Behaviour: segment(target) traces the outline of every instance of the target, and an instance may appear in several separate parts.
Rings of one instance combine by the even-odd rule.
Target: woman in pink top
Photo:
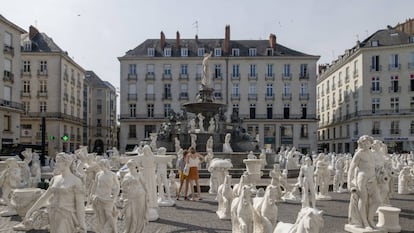
[[[194,148],[190,147],[189,150],[190,152],[187,157],[187,163],[190,168],[189,173],[186,180],[185,195],[185,199],[187,199],[188,188],[189,184],[193,181],[195,181],[197,187],[198,197],[199,200],[202,200],[201,194],[201,190],[199,182],[199,177],[198,168],[201,162],[204,161],[204,157],[198,153],[196,152]],[[193,185],[191,185],[192,193],[192,200],[195,200],[194,195]]]

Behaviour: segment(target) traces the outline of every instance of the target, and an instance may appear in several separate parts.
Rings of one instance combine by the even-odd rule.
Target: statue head
[[[10,168],[18,168],[19,166],[16,158],[8,158],[6,161],[6,163],[9,169]]]
[[[105,159],[101,159],[98,163],[100,167],[104,170],[110,170],[110,164],[109,160]]]
[[[143,155],[145,156],[149,156],[153,155],[152,152],[152,150],[150,146],[149,145],[145,145],[143,148]]]
[[[157,154],[160,155],[165,155],[166,153],[166,148],[164,147],[160,147],[159,149],[158,147]]]
[[[131,171],[137,171],[138,166],[137,162],[133,159],[130,159],[126,164],[130,172]]]
[[[367,149],[371,146],[374,141],[373,137],[366,135],[364,135],[360,137],[357,142],[358,143],[358,147],[361,148]]]

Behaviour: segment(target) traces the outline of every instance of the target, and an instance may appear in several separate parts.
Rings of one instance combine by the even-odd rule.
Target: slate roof
[[[32,43],[31,50],[32,48],[31,52],[63,52],[63,51],[53,40],[53,39],[48,36],[47,35],[47,34],[39,32],[31,39]]]
[[[105,82],[100,79],[93,71],[85,71],[85,81],[90,85],[97,88],[106,88],[108,87]]]
[[[407,44],[410,43],[410,35],[401,31],[391,28],[387,28],[389,29],[385,29],[379,30],[377,31],[360,43],[360,47],[363,48],[371,47],[388,46]],[[372,46],[372,41],[378,41],[378,46]]]
[[[198,48],[205,48],[205,52],[208,53],[216,48],[224,48],[224,39],[180,39],[180,47],[177,47],[175,39],[166,39],[166,48],[171,48],[172,53],[171,57],[180,57],[181,53],[180,48],[188,47],[188,57],[198,57]],[[269,40],[230,40],[230,49],[229,53],[231,54],[232,48],[240,48],[240,56],[248,56],[248,52],[249,48],[257,48],[257,56],[267,56],[266,49],[270,47]],[[126,52],[126,53],[122,58],[147,56],[147,48],[155,48],[155,53],[154,57],[163,57],[163,50],[160,44],[160,39],[147,39],[135,48]],[[273,54],[273,56],[313,56],[286,47],[280,44],[276,44],[276,49]],[[221,56],[226,56],[223,51]]]

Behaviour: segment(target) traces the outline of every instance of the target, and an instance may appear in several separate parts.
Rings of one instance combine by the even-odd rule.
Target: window
[[[136,104],[129,104],[129,109],[130,117],[136,117]]]
[[[186,75],[188,75],[188,65],[186,64],[181,64],[181,68],[180,71],[181,69],[181,74]]]
[[[307,95],[309,93],[308,90],[308,83],[304,82],[302,84],[301,82],[300,89],[300,94],[303,95]]]
[[[214,78],[219,78],[217,79],[221,78],[222,74],[222,71],[221,64],[215,64]]]
[[[399,58],[398,54],[394,54],[390,55],[390,58],[389,69],[394,70],[399,68]]]
[[[232,113],[232,117],[234,118],[238,118],[239,112],[239,105],[237,104],[233,104]]]
[[[152,75],[154,75],[155,69],[154,64],[147,64],[147,74]]]
[[[221,99],[222,97],[222,88],[220,83],[216,83],[215,85],[214,83],[214,97]]]
[[[249,95],[256,95],[257,91],[256,93],[256,84],[255,83],[251,83],[249,87]]]
[[[233,83],[232,91],[232,95],[235,96],[237,96],[238,98],[239,94],[239,84],[237,83]]]
[[[167,76],[171,75],[171,65],[169,64],[164,64],[164,75],[169,75]]]
[[[267,119],[272,119],[273,117],[273,105],[271,104],[267,104],[267,110],[266,108],[267,112]]]
[[[188,85],[185,83],[184,83],[180,85],[180,98],[183,99],[188,99]]]
[[[4,86],[3,91],[4,91],[3,96],[3,104],[9,105],[11,100],[12,92],[11,94],[12,90],[10,86]]]
[[[40,108],[40,112],[46,112],[47,110],[47,102],[43,101],[42,100],[39,104]]]
[[[151,133],[156,132],[156,126],[154,125],[145,125],[144,128],[144,136],[145,138],[149,138]]]
[[[349,71],[349,67],[346,67],[345,74],[345,81],[346,83],[349,82],[350,76]]]
[[[273,56],[273,52],[274,52],[272,48],[266,48],[266,55],[269,56]]]
[[[249,52],[248,50],[249,56],[256,56],[257,54],[257,49],[255,48],[249,48]]]
[[[42,80],[40,81],[39,82],[39,92],[42,93],[47,93],[47,82],[46,80]]]
[[[136,125],[129,125],[129,138],[136,138]]]
[[[31,72],[31,68],[30,61],[23,61],[23,72],[25,73],[29,73]]]
[[[134,84],[129,84],[128,87],[128,94],[136,94],[137,92],[136,85]]]
[[[240,56],[240,49],[236,48],[233,48],[232,51],[232,56]]]
[[[273,97],[273,85],[272,83],[268,83],[267,85],[266,83],[266,97]]]
[[[25,114],[29,113],[30,109],[30,102],[22,102],[23,106],[24,114]]]
[[[129,64],[129,74],[135,75],[137,73],[136,70],[136,64]]]
[[[238,78],[240,76],[239,69],[239,64],[233,64],[232,69],[232,77],[234,78]]]
[[[391,76],[391,81],[390,92],[397,93],[395,92],[399,92],[400,88],[399,85],[398,76]]]
[[[169,116],[171,109],[171,104],[164,104],[164,116],[165,118],[169,117]]]
[[[379,41],[377,40],[373,40],[375,41],[371,41],[371,46],[374,47],[378,47],[379,43]]]
[[[47,72],[47,61],[40,61],[40,72]]]
[[[249,77],[255,77],[257,76],[256,71],[256,65],[254,64],[250,64],[249,73]]]
[[[267,64],[266,69],[266,77],[273,77],[274,75],[274,65],[272,64]]]
[[[410,126],[410,134],[414,134],[414,121],[411,121]]]
[[[408,67],[409,69],[413,69],[414,67],[414,52],[411,52],[409,55],[409,60]],[[414,39],[414,36],[413,37]]]
[[[308,77],[308,65],[306,64],[301,64],[300,67],[300,77],[301,77],[303,78]]]
[[[4,126],[4,131],[9,131],[7,132],[11,131],[11,116],[9,115],[4,115],[4,123],[3,128]]]
[[[147,48],[147,56],[152,57],[156,56],[155,55],[155,48]]]
[[[254,104],[250,104],[250,112],[249,110],[250,115],[250,119],[255,119],[256,117],[256,105]]]
[[[284,119],[289,119],[290,115],[290,104],[284,104]]]
[[[164,56],[166,57],[170,57],[171,55],[171,48],[164,48]]]
[[[399,134],[399,121],[391,121],[391,129],[390,131],[392,131],[389,133],[394,134]]]
[[[12,34],[6,31],[4,34],[4,45],[10,47],[12,46]]]
[[[286,95],[290,95],[291,93],[291,88],[290,83],[284,83],[283,94]]]
[[[202,73],[202,64],[197,64],[196,67],[196,77],[197,79],[201,79]]]
[[[414,112],[414,97],[409,98],[411,99],[410,106],[410,111],[413,112]]]
[[[301,124],[300,131],[300,136],[303,138],[307,138],[308,136],[308,125],[306,124]]]
[[[204,56],[205,52],[205,49],[203,48],[198,48],[197,55],[200,56]]]
[[[188,57],[188,48],[181,48],[181,57]]]
[[[97,101],[97,114],[102,114],[102,101],[103,100],[99,99]]]
[[[391,97],[390,102],[390,106],[393,113],[398,113],[399,111],[399,97]]]
[[[371,91],[374,92],[380,92],[380,80],[379,76],[377,77],[372,77],[371,81],[372,87]]]
[[[147,117],[152,118],[154,117],[154,104],[147,104]]]
[[[30,81],[23,81],[23,93],[30,93]]]
[[[371,58],[371,65],[370,70],[373,71],[380,71],[379,56],[377,55],[373,56]]]
[[[30,40],[26,41],[24,41],[23,44],[23,51],[31,51],[32,44]]]
[[[372,133],[373,135],[377,135],[380,134],[380,121],[373,121],[372,129]]]
[[[171,84],[164,84],[164,99],[171,99]]]
[[[283,75],[285,77],[290,77],[291,75],[290,68],[290,64],[284,64]]]
[[[307,118],[307,104],[301,104],[301,109],[302,117],[300,118],[305,119]]]
[[[4,78],[8,78],[9,80],[14,77],[13,76],[13,75],[11,71],[12,71],[12,61],[9,59],[4,59]]]
[[[214,56],[219,57],[221,56],[222,52],[221,48],[215,48],[214,51]]]
[[[380,99],[378,98],[373,98],[372,101],[372,113],[375,113],[379,110],[380,106]]]

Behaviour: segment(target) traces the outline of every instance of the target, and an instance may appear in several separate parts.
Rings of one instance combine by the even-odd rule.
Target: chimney
[[[229,53],[230,51],[230,25],[226,25],[225,30],[225,36],[224,47],[224,51],[225,53]]]
[[[178,30],[176,33],[176,47],[179,48],[180,48],[180,34]]]
[[[31,40],[40,32],[35,27],[31,25],[29,28],[29,39]]]
[[[160,36],[160,43],[161,49],[164,49],[165,45],[166,45],[165,36],[163,32],[164,31],[161,31]]]
[[[276,35],[271,33],[269,37],[270,48],[271,47],[274,51],[276,48]]]
[[[197,44],[198,42],[198,35],[196,33],[195,38]]]

